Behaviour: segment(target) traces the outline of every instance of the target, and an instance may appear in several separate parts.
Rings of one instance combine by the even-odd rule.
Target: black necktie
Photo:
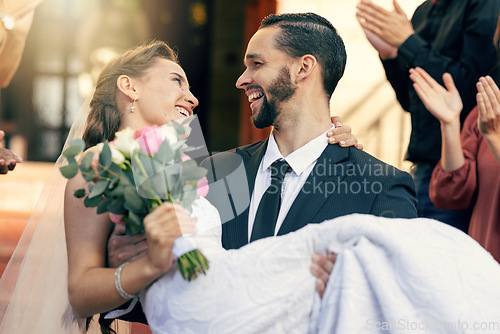
[[[254,241],[266,237],[273,236],[275,231],[276,221],[278,216],[281,203],[281,193],[283,180],[287,172],[288,172],[292,169],[285,160],[276,160],[271,166],[271,184],[263,195],[260,202],[256,213],[251,236],[250,241]]]

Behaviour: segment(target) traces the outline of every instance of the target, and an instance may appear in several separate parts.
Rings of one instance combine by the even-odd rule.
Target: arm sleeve
[[[477,121],[478,111],[477,106],[469,115],[466,120],[461,134],[462,148],[465,160],[464,165],[457,170],[449,172],[444,172],[441,166],[441,161],[439,161],[434,170],[430,181],[429,194],[431,200],[437,208],[458,210],[469,208],[476,194],[477,182],[476,163],[480,140],[481,136],[477,127]]]
[[[405,111],[409,111],[409,92],[408,88],[409,82],[409,69],[399,57],[395,58],[386,60],[382,60],[382,64],[385,70],[386,76],[394,91],[397,99],[401,106]]]
[[[423,68],[434,78],[441,82],[442,73],[449,72],[454,79],[457,87],[464,99],[464,105],[472,109],[475,104],[475,94],[465,94],[475,89],[475,84],[480,76],[486,74],[497,61],[495,50],[492,46],[493,35],[497,22],[500,5],[499,0],[471,0],[465,9],[466,13],[463,17],[462,28],[463,26],[462,39],[455,42],[461,43],[461,51],[458,57],[447,56],[417,34],[411,36],[398,48],[398,59],[407,64],[406,68],[419,66]],[[407,70],[404,75],[408,75]]]

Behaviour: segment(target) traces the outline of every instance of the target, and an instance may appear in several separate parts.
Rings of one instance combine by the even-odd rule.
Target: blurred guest
[[[7,149],[0,147],[0,174],[7,174],[8,171],[12,171],[15,168],[16,164],[22,162],[22,159],[18,157],[11,151]],[[5,135],[4,131],[0,131],[0,144],[3,140]]]
[[[369,0],[361,0],[358,5],[357,18],[369,41],[378,52],[385,70],[387,78],[391,84],[403,109],[410,112],[412,129],[406,159],[414,162],[413,171],[417,192],[419,216],[434,218],[466,231],[470,217],[469,212],[441,210],[436,208],[430,200],[428,194],[428,187],[433,169],[440,158],[441,142],[439,123],[426,109],[418,97],[408,77],[408,68],[421,67],[426,69],[433,78],[440,78],[443,73],[448,72],[454,77],[463,100],[464,108],[460,118],[461,124],[475,104],[474,86],[480,76],[486,74],[496,61],[494,49],[491,44],[500,8],[500,0],[427,0],[417,8],[410,22],[396,0],[393,1],[394,10],[388,11]]]
[[[443,75],[443,79],[446,89],[440,85],[428,74],[422,68],[410,69],[410,78],[415,82],[414,86],[416,91],[429,111],[440,121],[442,138],[442,158],[435,168],[432,177],[430,185],[430,197],[437,208],[466,208],[473,205],[473,212],[468,233],[496,258],[500,263],[500,91],[491,76],[481,77],[477,85],[477,105],[469,114],[460,133],[460,115],[462,108],[462,102],[458,91],[449,72]],[[498,48],[498,34],[500,30],[500,20],[499,18],[496,37],[496,44]]]

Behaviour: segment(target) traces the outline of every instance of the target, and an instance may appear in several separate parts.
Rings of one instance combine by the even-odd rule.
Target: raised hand
[[[357,11],[356,15],[359,23],[365,31],[368,39],[377,50],[385,54],[389,52],[388,45],[398,49],[414,32],[411,22],[397,1],[393,0],[394,9],[389,11],[377,5],[370,0],[361,0],[357,6]]]
[[[500,90],[491,77],[487,76],[487,77],[481,77],[477,85],[478,93],[476,97],[479,111],[478,114],[478,128],[485,140],[499,165],[500,163]]]
[[[478,123],[479,130],[483,135],[491,135],[500,136],[500,91],[498,87],[490,76],[485,77],[481,77],[477,85],[478,93],[476,97],[479,110]]]
[[[426,71],[418,67],[414,69],[410,69],[410,78],[414,83],[415,90],[427,109],[442,123],[449,124],[455,121],[459,121],[460,112],[462,111],[463,105],[459,93],[454,84],[453,79],[449,73],[445,73],[443,76],[443,81],[446,88],[443,87],[432,78]]]
[[[364,31],[365,35],[372,46],[378,51],[379,55],[382,60],[388,59],[392,59],[397,57],[398,48],[391,45],[386,42],[377,35],[363,26],[363,22],[357,14],[357,19]]]

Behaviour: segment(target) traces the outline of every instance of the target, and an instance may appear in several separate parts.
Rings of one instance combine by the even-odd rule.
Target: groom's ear
[[[307,79],[312,75],[318,64],[316,57],[310,54],[306,54],[298,59],[295,64],[296,65],[295,70],[295,77],[295,83],[299,83]]]
[[[130,77],[126,75],[120,75],[117,79],[117,87],[121,93],[122,93],[126,96],[132,101],[136,99],[137,92],[136,91],[133,84],[133,79]]]

